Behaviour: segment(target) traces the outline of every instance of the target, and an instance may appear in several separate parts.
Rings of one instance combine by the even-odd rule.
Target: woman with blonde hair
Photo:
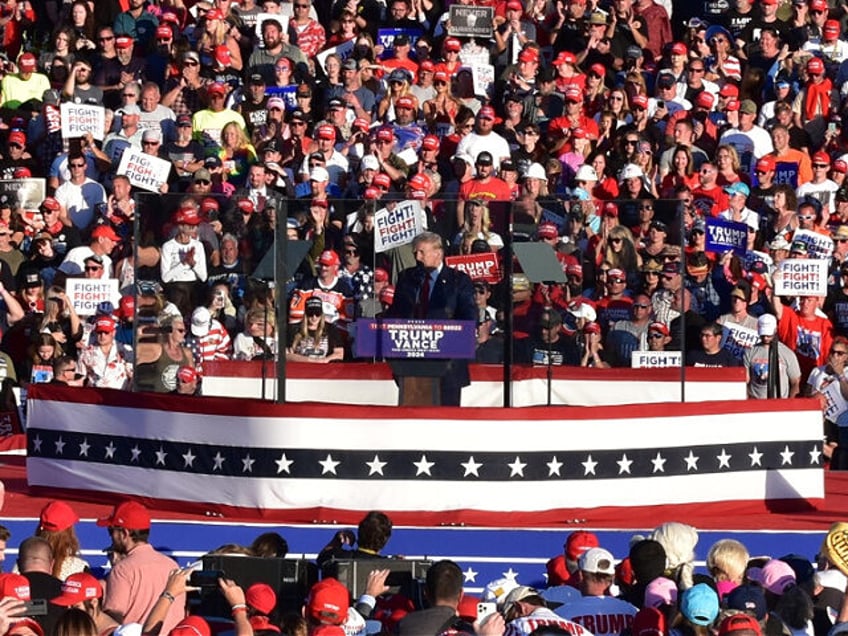
[[[39,524],[34,535],[42,538],[50,544],[53,554],[53,566],[52,575],[64,582],[70,575],[85,571],[89,568],[89,564],[79,557],[80,543],[75,532],[74,525],[80,520],[75,511],[65,501],[51,501],[41,510]]]
[[[294,362],[326,363],[343,360],[344,354],[344,349],[342,341],[334,325],[327,323],[323,310],[323,303],[319,297],[313,296],[307,300],[303,319],[300,324],[293,327],[293,335],[290,346],[286,350],[286,360]]]
[[[641,168],[643,173],[644,188],[654,196],[658,198],[658,191],[657,186],[658,180],[659,166],[654,164],[653,155],[653,151],[650,142],[644,139],[639,141],[633,158],[635,164]]]
[[[275,315],[272,307],[257,307],[248,311],[245,317],[245,324],[244,331],[236,335],[234,342],[234,360],[272,360],[276,358],[278,347]]]
[[[742,584],[750,556],[748,551],[744,544],[734,539],[722,539],[713,544],[710,548],[706,558],[706,566],[716,583],[729,582],[735,587]]]
[[[221,133],[221,145],[218,156],[221,160],[226,179],[230,183],[237,187],[241,187],[245,185],[249,168],[257,162],[257,154],[255,149],[248,139],[244,131],[238,123],[231,121],[224,126]]]
[[[412,78],[410,73],[406,69],[400,68],[395,68],[389,75],[387,80],[389,88],[378,105],[378,119],[385,121],[393,121],[395,117],[395,104],[398,98],[408,95],[415,97],[410,90]]]
[[[614,88],[608,93],[606,101],[605,108],[613,113],[616,122],[615,127],[618,128],[627,124],[631,121],[629,110],[629,103],[626,91],[621,88]],[[596,122],[600,119],[596,114]]]
[[[238,42],[230,33],[230,26],[222,12],[218,8],[213,8],[206,13],[201,30],[201,34],[198,40],[196,49],[204,66],[215,67],[216,51],[220,47],[226,47],[230,60],[227,68],[237,72],[242,70],[243,62]]]
[[[177,372],[181,366],[194,367],[194,359],[190,349],[185,345],[186,327],[184,319],[179,315],[169,315],[160,320],[160,334],[157,342],[141,343],[136,348],[136,382],[138,389],[163,393],[176,391],[177,386]]]
[[[611,267],[623,270],[631,278],[641,266],[641,259],[637,251],[631,231],[622,225],[615,225],[608,232],[604,240],[598,242],[599,262],[609,262]]]
[[[52,286],[48,291],[44,306],[44,313],[40,322],[38,332],[50,334],[61,347],[65,355],[76,356],[76,343],[81,340],[83,333],[82,324],[71,302],[64,290],[60,287]]]
[[[499,234],[491,231],[491,223],[489,207],[486,202],[480,199],[471,199],[465,203],[464,210],[464,222],[454,240],[454,244],[461,244],[465,233],[473,235],[474,239],[481,239],[486,241],[494,251],[500,249],[504,246],[503,241]]]
[[[743,180],[741,174],[741,165],[737,151],[734,146],[727,144],[720,144],[716,150],[716,165],[718,170],[717,185],[724,187]]]

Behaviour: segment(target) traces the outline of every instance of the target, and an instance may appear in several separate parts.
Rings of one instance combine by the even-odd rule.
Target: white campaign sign
[[[798,229],[793,233],[792,242],[800,241],[806,245],[811,258],[820,259],[830,259],[834,248],[833,240],[829,237],[809,230]]]
[[[793,259],[786,259],[780,263],[774,276],[775,294],[779,296],[827,296],[828,260],[820,259]]]
[[[132,185],[153,192],[158,192],[162,184],[166,183],[172,166],[169,161],[144,153],[132,147],[128,147],[123,153],[116,174],[126,176]]]
[[[724,334],[723,332],[722,348],[726,349],[732,353],[736,358],[741,360],[746,350],[752,347],[759,342],[759,336],[757,331],[752,329],[747,328],[735,323],[726,323],[722,325]]]
[[[393,209],[384,208],[376,212],[374,221],[375,229],[375,251],[378,253],[410,243],[419,234],[424,231],[423,215],[420,202],[413,200],[399,202]]]
[[[62,103],[60,106],[62,137],[67,139],[82,137],[89,133],[97,140],[103,140],[105,132],[105,110],[103,106],[69,103]]]
[[[66,283],[66,292],[77,314],[83,316],[95,315],[98,303],[109,301],[115,304],[120,295],[118,289],[119,279],[101,279],[67,278]]]
[[[681,353],[676,351],[660,351],[656,352],[650,351],[633,351],[631,355],[631,368],[651,368],[674,367],[680,367],[681,361]]]

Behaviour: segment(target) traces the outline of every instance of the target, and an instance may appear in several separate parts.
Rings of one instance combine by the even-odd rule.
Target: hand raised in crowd
[[[475,633],[479,636],[502,636],[506,628],[506,623],[504,617],[499,613],[493,613],[480,620],[475,621],[473,625]]]
[[[218,582],[219,586],[219,589],[227,602],[231,607],[239,605],[245,604],[245,592],[236,582],[231,579],[220,578]]]
[[[365,593],[376,598],[381,595],[390,591],[390,587],[386,585],[387,578],[391,571],[388,569],[383,569],[379,570],[373,570],[369,573],[366,584],[366,591]]]

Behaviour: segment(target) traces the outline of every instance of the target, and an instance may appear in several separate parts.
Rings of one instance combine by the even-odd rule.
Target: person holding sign
[[[837,336],[831,345],[826,364],[820,365],[811,372],[803,390],[804,396],[818,396],[822,402],[826,433],[825,454],[832,453],[831,469],[848,470],[848,428],[845,414],[848,409],[848,379],[845,366],[848,361],[848,339],[842,336]]]
[[[797,355],[803,378],[806,379],[817,365],[824,364],[833,340],[833,327],[830,320],[818,314],[819,298],[814,296],[800,296],[799,301],[799,309],[795,310],[791,305],[784,305],[780,297],[773,303],[778,320],[778,338]]]
[[[431,232],[423,232],[413,240],[413,251],[418,265],[400,273],[397,281],[393,303],[388,312],[388,317],[429,320],[455,320],[476,321],[478,315],[471,278],[464,272],[445,266],[442,240],[439,235]],[[446,374],[441,379],[441,405],[460,405],[461,389],[470,383],[467,360],[449,360]]]

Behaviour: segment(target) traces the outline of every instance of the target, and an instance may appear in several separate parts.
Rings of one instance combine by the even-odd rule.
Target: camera
[[[195,570],[190,574],[189,585],[202,588],[217,587],[220,579],[225,578],[225,573],[221,570]]]

